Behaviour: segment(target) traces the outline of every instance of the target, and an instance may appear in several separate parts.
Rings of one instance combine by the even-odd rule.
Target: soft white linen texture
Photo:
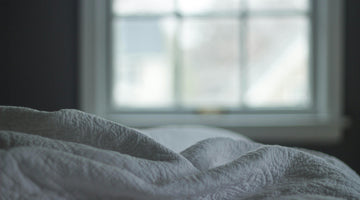
[[[224,138],[212,138],[203,140],[178,153],[164,146],[137,130],[76,110],[62,110],[55,112],[44,112],[26,108],[2,106],[0,110],[0,199],[360,199],[360,178],[356,173],[338,159],[318,152],[272,145],[259,144],[242,137],[238,139]],[[173,150],[185,148],[183,146],[176,146]],[[149,135],[154,130],[145,131]],[[213,129],[216,133],[220,129]],[[211,130],[206,128],[201,131]]]
[[[172,126],[165,126],[145,129],[141,130],[142,133],[150,137],[155,140],[155,141],[176,152],[180,152],[184,150],[194,144],[205,139],[216,137],[220,137],[231,138],[236,140],[240,139],[245,140],[249,140],[249,139],[239,134],[223,129],[216,128],[196,125],[178,126],[170,125]]]

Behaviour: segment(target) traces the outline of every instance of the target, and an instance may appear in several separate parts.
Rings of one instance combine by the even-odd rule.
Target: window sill
[[[217,115],[174,114],[108,114],[103,117],[128,126],[138,128],[142,128],[173,125],[185,126],[192,125],[198,125],[224,128],[239,133],[256,141],[265,142],[269,142],[301,144],[335,144],[341,141],[342,137],[342,131],[346,123],[346,119],[330,119],[326,116],[321,116],[313,114],[267,114],[257,115],[245,114],[241,115],[237,114]]]

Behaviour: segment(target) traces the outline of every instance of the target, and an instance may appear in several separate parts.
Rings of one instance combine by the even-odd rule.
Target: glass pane
[[[164,107],[171,106],[173,102],[173,70],[172,65],[174,26],[174,21],[170,19],[156,20],[138,20],[118,20],[113,22],[113,31],[114,35],[113,40],[113,58],[114,74],[113,101],[116,106],[139,107]]]
[[[213,12],[230,11],[234,11],[238,12],[240,4],[239,0],[221,0],[223,1],[215,0],[179,0],[178,3],[180,11],[184,13],[196,13]]]
[[[234,106],[239,105],[240,89],[240,84],[239,77],[240,73],[239,62],[239,28],[237,20],[194,20],[188,19],[183,22],[181,44],[183,53],[182,86],[183,90],[182,99],[184,106],[215,107]]]
[[[310,95],[308,88],[309,84],[308,59],[309,53],[308,22],[305,17],[289,17],[287,18],[253,18],[248,20],[248,41],[247,45],[248,53],[247,82],[247,88],[245,94],[245,102],[248,106],[257,107],[277,107],[298,106],[303,107],[309,104]]]
[[[174,8],[174,1],[172,0],[120,0],[113,0],[113,4],[112,8],[114,13],[119,15],[124,14],[131,14],[150,13],[164,13],[173,12]]]
[[[308,9],[308,0],[248,0],[247,2],[250,10],[262,10],[287,9],[291,9],[291,10],[295,9],[300,10],[304,10]]]

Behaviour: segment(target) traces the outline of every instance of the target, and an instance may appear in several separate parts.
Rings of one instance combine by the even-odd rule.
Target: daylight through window
[[[202,0],[195,1],[187,0],[162,1],[158,0],[113,0],[112,4],[111,25],[112,64],[111,72],[112,84],[110,98],[114,108],[119,109],[175,111],[179,110],[220,109],[234,111],[270,109],[309,109],[313,104],[311,81],[313,68],[310,56],[311,48],[311,6],[308,0]]]

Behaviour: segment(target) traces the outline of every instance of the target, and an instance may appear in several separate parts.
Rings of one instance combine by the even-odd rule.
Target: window
[[[210,0],[191,1],[187,0],[162,1],[158,0],[120,0],[106,1],[84,0],[82,4],[81,26],[82,68],[81,78],[82,98],[81,104],[84,110],[95,113],[130,126],[143,127],[173,124],[194,124],[218,126],[237,130],[253,138],[288,139],[300,139],[316,141],[334,141],[339,138],[341,127],[341,69],[341,0],[226,0],[222,1]]]
[[[112,9],[110,23],[112,28],[111,53],[113,60],[111,67],[113,84],[111,94],[111,103],[117,110],[138,110],[143,111],[156,110],[169,111],[214,110],[236,112],[255,109],[310,109],[312,105],[312,96],[309,88],[311,64],[309,57],[311,29],[311,6],[307,0],[270,0],[264,1],[236,0],[218,1],[212,0],[192,1],[188,0],[160,1],[140,1],[114,0],[111,5]]]

